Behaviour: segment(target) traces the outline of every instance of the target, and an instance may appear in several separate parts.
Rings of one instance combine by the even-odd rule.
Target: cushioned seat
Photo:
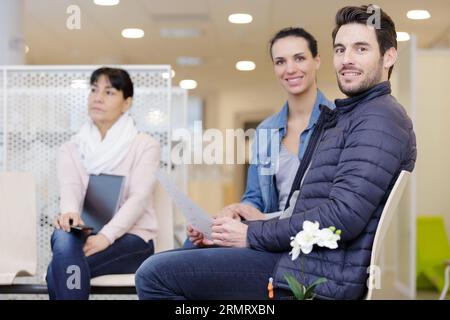
[[[110,286],[119,287],[131,287],[135,286],[135,275],[133,274],[118,274],[116,275],[107,275],[96,277],[92,279],[91,280],[91,286],[110,287]]]
[[[0,271],[0,285],[12,285],[16,277],[23,276],[31,276],[35,275],[37,268],[37,245],[36,222],[36,187],[35,180],[32,174],[28,173],[0,173],[0,180]]]
[[[158,230],[157,237],[155,240],[155,252],[158,252],[170,250],[174,248],[174,234],[173,217],[172,202],[169,196],[159,183],[160,182],[156,182],[154,194],[155,208],[158,224]],[[107,275],[96,277],[91,279],[91,286],[108,287],[132,287],[135,285],[134,280],[134,274],[121,274],[117,275]]]

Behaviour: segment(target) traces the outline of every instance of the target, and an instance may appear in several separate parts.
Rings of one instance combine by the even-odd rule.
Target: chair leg
[[[446,296],[449,287],[450,277],[450,265],[447,265],[445,271],[445,282],[444,287],[441,293],[439,300],[444,300]]]

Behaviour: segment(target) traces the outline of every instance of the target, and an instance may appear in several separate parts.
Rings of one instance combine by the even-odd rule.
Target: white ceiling
[[[273,81],[270,61],[267,51],[267,42],[276,31],[287,26],[302,26],[316,36],[323,62],[319,77],[332,82],[334,78],[331,62],[331,32],[336,11],[342,6],[364,4],[368,2],[340,0],[138,0],[122,0],[117,7],[102,7],[94,5],[92,0],[26,0],[25,33],[26,43],[31,49],[26,58],[29,64],[171,64],[177,73],[173,83],[177,84],[181,79],[190,78],[198,80],[199,88],[195,90],[197,96],[226,88],[231,89],[236,86],[250,86],[262,81]],[[381,7],[396,21],[397,31],[405,31],[417,35],[419,47],[430,47],[449,34],[450,0],[379,0],[375,3]],[[162,39],[159,34],[161,28],[199,28],[203,36],[193,39]],[[81,30],[70,30],[66,28],[67,6],[77,4],[81,9]],[[242,12],[253,14],[254,22],[246,25],[233,25],[227,22],[228,14]],[[406,11],[419,8],[429,10],[433,18],[423,21],[413,21],[406,18]],[[143,39],[132,40],[121,38],[121,30],[128,27],[144,28],[146,34]],[[194,56],[202,58],[204,62],[201,66],[180,67],[175,64],[177,56]],[[257,66],[255,71],[246,73],[235,71],[234,66],[238,60],[254,60]]]

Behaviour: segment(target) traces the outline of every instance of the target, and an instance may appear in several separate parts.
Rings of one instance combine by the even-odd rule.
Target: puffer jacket
[[[274,288],[290,289],[284,277],[288,273],[306,286],[323,276],[328,280],[315,288],[318,299],[358,299],[363,297],[367,289],[366,285],[373,241],[380,217],[390,192],[401,170],[413,171],[416,158],[416,141],[412,123],[402,107],[391,94],[390,82],[385,81],[355,97],[335,100],[336,110],[330,110],[324,106],[319,120],[320,130],[316,130],[315,141],[311,141],[305,154],[309,152],[311,161],[301,165],[297,173],[291,193],[296,189],[301,190],[290,218],[248,222],[247,246],[254,249],[282,253],[273,272]],[[338,248],[333,250],[316,246],[309,255],[302,254],[297,260],[292,261],[291,256],[290,238],[301,231],[304,220],[319,222],[321,228],[333,226],[342,231],[341,239],[338,243]]]

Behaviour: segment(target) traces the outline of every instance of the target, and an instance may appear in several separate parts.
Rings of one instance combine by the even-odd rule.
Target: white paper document
[[[204,234],[205,238],[211,239],[211,229],[213,221],[212,217],[209,215],[202,209],[193,202],[187,195],[182,192],[170,178],[167,174],[160,170],[155,175],[163,187],[168,193],[174,202],[177,207],[184,215],[188,223],[196,230]]]

